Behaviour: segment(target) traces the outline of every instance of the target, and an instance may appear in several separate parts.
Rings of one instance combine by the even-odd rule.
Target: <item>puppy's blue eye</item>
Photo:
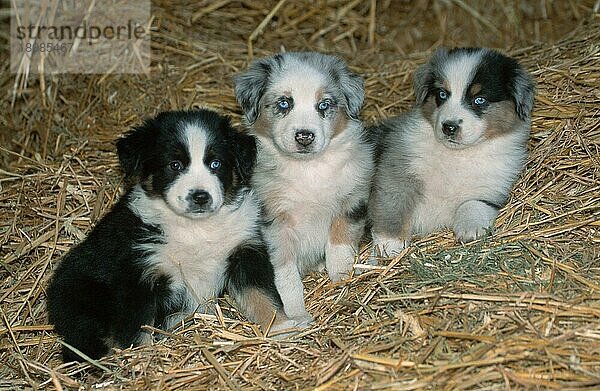
[[[442,100],[447,100],[448,98],[448,93],[444,90],[439,89],[438,94],[437,94],[439,99]]]
[[[279,100],[277,104],[278,108],[282,110],[287,110],[290,106],[289,101],[284,99],[280,100]]]
[[[221,166],[221,161],[217,160],[219,159],[213,159],[209,164],[210,169],[215,170],[219,169]]]
[[[318,108],[320,111],[324,111],[330,108],[331,104],[331,101],[327,99],[322,101],[318,104]]]
[[[476,97],[473,101],[474,104],[478,106],[481,106],[486,104],[487,102],[487,100],[483,97]]]
[[[182,170],[183,170],[183,164],[179,161],[176,160],[169,163],[169,166],[171,170],[178,172]]]

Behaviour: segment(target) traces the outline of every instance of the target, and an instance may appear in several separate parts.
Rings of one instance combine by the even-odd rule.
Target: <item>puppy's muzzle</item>
[[[305,129],[302,129],[295,132],[295,139],[297,143],[304,147],[310,146],[309,145],[313,142],[315,138],[315,134],[314,133],[310,131]]]
[[[458,121],[444,121],[442,124],[442,132],[447,136],[451,138],[455,137],[458,132],[459,132],[460,128],[460,122]]]

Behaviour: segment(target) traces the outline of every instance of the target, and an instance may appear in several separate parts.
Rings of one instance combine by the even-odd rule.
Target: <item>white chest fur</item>
[[[422,182],[422,199],[413,214],[413,229],[415,233],[425,233],[438,228],[450,226],[455,212],[459,205],[466,201],[479,199],[494,202],[501,202],[509,192],[523,164],[526,152],[522,144],[523,136],[521,130],[486,141],[466,149],[449,149],[436,140],[428,124],[423,123],[418,133],[407,134],[407,147],[414,157],[410,167],[413,172]]]
[[[165,274],[171,277],[174,289],[185,289],[188,293],[189,306],[195,307],[214,297],[223,290],[227,258],[238,245],[254,236],[256,231],[259,212],[258,204],[253,193],[248,193],[240,204],[223,206],[216,214],[200,219],[192,219],[180,216],[172,212],[161,198],[150,198],[140,189],[135,189],[129,206],[145,223],[160,227],[163,232],[162,243],[150,243],[140,246],[151,254],[147,259],[149,277],[158,274]]]
[[[369,178],[372,167],[370,151],[352,140],[333,140],[330,146],[321,154],[309,160],[303,160],[288,158],[280,155],[269,142],[262,143],[257,168],[254,175],[255,189],[266,206],[271,217],[283,220],[283,228],[293,232],[290,236],[298,238],[298,256],[316,254],[321,255],[327,242],[332,219],[341,212],[343,207],[351,204],[357,199],[364,198],[368,191]]]

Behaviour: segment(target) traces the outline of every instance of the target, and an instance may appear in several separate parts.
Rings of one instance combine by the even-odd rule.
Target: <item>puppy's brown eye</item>
[[[179,161],[176,160],[169,163],[169,165],[170,169],[176,172],[183,170],[183,164]]]

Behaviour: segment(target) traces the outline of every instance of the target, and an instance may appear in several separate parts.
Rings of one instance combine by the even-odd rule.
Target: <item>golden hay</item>
[[[153,63],[150,75],[67,75],[23,78],[8,72],[6,33],[0,37],[2,61],[0,115],[0,389],[104,387],[110,389],[404,389],[598,389],[600,382],[600,25],[599,1],[336,0],[328,1],[177,1],[154,1]],[[382,259],[379,267],[364,266],[366,273],[333,285],[322,273],[305,278],[308,309],[316,318],[316,326],[287,341],[264,339],[256,326],[245,321],[227,299],[220,300],[217,316],[197,314],[173,331],[154,345],[124,350],[98,361],[82,364],[63,364],[59,357],[60,345],[46,321],[44,287],[60,256],[80,240],[120,194],[121,178],[114,149],[114,139],[143,118],[166,109],[208,106],[230,114],[238,124],[240,111],[233,97],[231,75],[245,67],[251,58],[283,50],[318,50],[343,56],[366,80],[367,97],[363,117],[368,123],[408,108],[413,100],[410,78],[437,45],[496,46],[515,56],[534,74],[538,87],[528,164],[497,224],[497,235],[465,246],[457,245],[448,230],[423,238],[395,259]]]

